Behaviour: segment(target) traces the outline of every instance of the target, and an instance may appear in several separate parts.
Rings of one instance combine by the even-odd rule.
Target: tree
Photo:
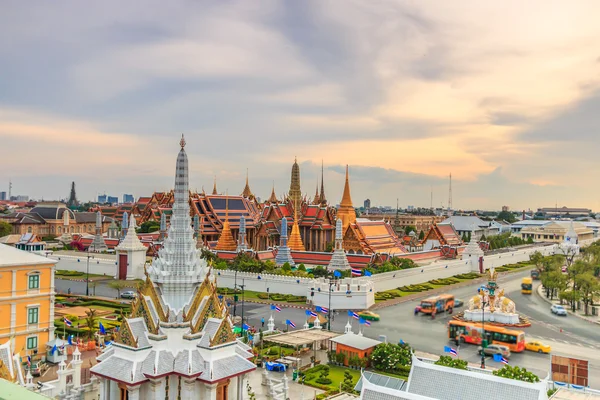
[[[497,220],[503,220],[507,222],[512,223],[516,221],[516,218],[513,213],[512,213],[508,211],[501,211],[497,216]]]
[[[536,251],[530,255],[530,261],[535,265],[538,270],[542,270],[541,269],[543,265],[544,257],[539,251]]]
[[[588,271],[588,272],[576,276],[575,281],[577,285],[581,298],[584,304],[584,311],[585,315],[588,315],[588,308],[590,304],[593,304],[593,300],[596,295],[600,292],[600,285],[596,277],[592,273]]]
[[[12,226],[8,223],[4,221],[0,221],[0,237],[6,236],[10,234],[12,230]]]
[[[419,240],[424,240],[425,236],[425,234],[423,230],[421,230],[421,232],[419,234]]]
[[[546,290],[546,297],[548,297],[552,300],[556,293],[566,290],[568,281],[567,283],[568,278],[562,272],[557,270],[554,270],[549,272],[544,272],[541,277],[542,284]]]
[[[467,370],[468,362],[465,360],[459,359],[455,359],[449,356],[440,356],[440,358],[434,363],[437,365],[441,365],[453,368]]]
[[[559,297],[561,301],[567,301],[571,306],[573,312],[575,312],[575,306],[577,302],[581,299],[581,294],[576,290],[570,289],[572,290],[565,290],[561,292],[560,291]]]
[[[327,243],[325,248],[325,252],[333,252],[334,248],[334,242],[330,242],[328,243]]]
[[[506,378],[528,382],[533,383],[540,381],[539,377],[526,369],[515,366],[505,365],[503,368],[495,371],[493,371],[493,375]]]
[[[130,286],[130,283],[126,281],[118,280],[114,280],[116,281],[112,281],[107,285],[111,288],[117,290],[118,294],[117,298],[120,298],[121,294],[121,290],[125,288]]]
[[[92,339],[94,337],[95,329],[95,324],[97,316],[97,311],[91,308],[87,311],[85,311],[86,315],[85,319],[87,327],[88,327],[88,339]]]
[[[371,365],[378,370],[404,374],[409,370],[412,362],[412,350],[408,344],[402,344],[382,343],[374,349],[370,357]]]
[[[353,393],[355,384],[354,386],[353,378],[349,370],[345,370],[344,373],[344,378],[341,386],[341,390],[344,392],[349,393]]]
[[[461,238],[463,242],[464,243],[468,242],[466,233],[464,231],[461,237]]]
[[[409,236],[410,232],[417,232],[417,228],[416,227],[412,225],[409,225],[404,228],[404,231],[407,236],[408,234]]]
[[[290,266],[289,262],[285,262],[282,266],[281,268],[282,270],[287,272],[291,272],[291,264]]]
[[[306,271],[306,268],[304,264],[300,264],[298,267],[298,271]]]
[[[154,232],[160,230],[160,223],[156,221],[147,221],[143,223],[142,223],[138,229],[135,230],[139,233],[147,233]]]

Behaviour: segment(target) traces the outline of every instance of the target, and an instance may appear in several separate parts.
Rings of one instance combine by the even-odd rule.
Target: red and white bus
[[[520,330],[513,330],[486,324],[458,321],[453,320],[448,323],[448,334],[450,339],[454,339],[458,336],[461,342],[481,345],[485,332],[485,337],[489,344],[499,344],[507,346],[513,352],[521,352],[525,350],[525,333]]]

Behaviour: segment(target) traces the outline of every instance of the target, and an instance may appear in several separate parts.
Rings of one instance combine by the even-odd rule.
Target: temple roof
[[[423,244],[429,240],[436,240],[442,245],[458,246],[462,244],[462,241],[460,237],[452,224],[441,223],[439,224],[433,224],[430,229],[425,236],[422,242]]]
[[[386,253],[394,255],[398,254],[402,254],[407,252],[401,241],[395,233],[391,225],[382,220],[378,221],[372,221],[358,218],[355,222],[350,224],[348,229],[345,234],[344,241],[352,240],[356,240],[363,252],[367,254],[380,253]]]

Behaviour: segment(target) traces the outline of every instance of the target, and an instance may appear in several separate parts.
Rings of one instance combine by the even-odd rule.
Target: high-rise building
[[[111,204],[117,204],[119,201],[118,197],[114,196],[107,196],[107,197],[106,201]]]
[[[98,195],[98,203],[99,203],[103,204],[107,202],[107,195],[105,194],[101,195]]]
[[[134,203],[134,196],[130,194],[124,194],[123,197],[123,203]]]
[[[0,200],[7,200],[7,192],[3,191],[4,192],[0,192]]]
[[[370,199],[366,199],[365,201],[364,199],[364,208],[366,209],[370,209],[371,207],[371,201]]]

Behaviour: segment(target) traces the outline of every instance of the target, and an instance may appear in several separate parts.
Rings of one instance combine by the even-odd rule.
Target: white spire
[[[165,240],[157,258],[148,270],[151,280],[160,286],[164,301],[176,312],[182,309],[190,300],[194,287],[204,279],[207,269],[206,261],[201,259],[200,252],[196,247],[196,243],[190,217],[188,181],[188,160],[184,149],[185,142],[183,135],[180,142],[181,148],[177,158],[174,193],[174,201],[168,234]]]
[[[116,250],[146,250],[146,247],[142,244],[137,235],[135,229],[135,218],[132,216],[129,220],[129,227],[126,236],[116,248]]]

